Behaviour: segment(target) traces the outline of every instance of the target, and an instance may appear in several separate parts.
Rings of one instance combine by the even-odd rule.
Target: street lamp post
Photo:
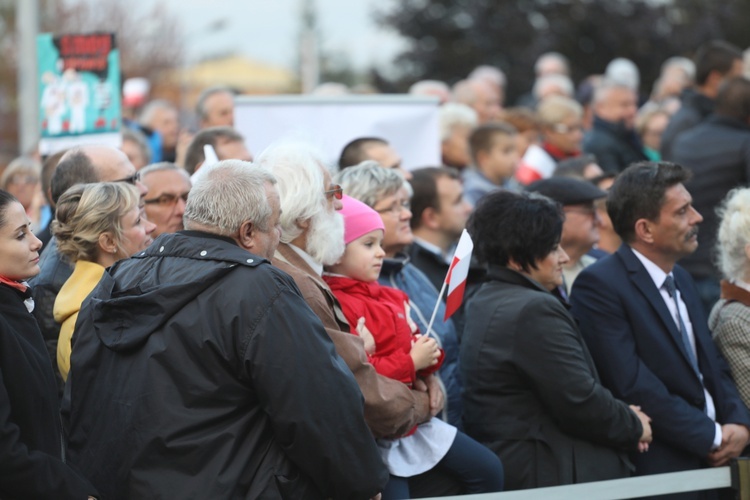
[[[34,150],[39,139],[38,96],[37,58],[36,39],[39,27],[39,19],[38,0],[16,0],[16,29],[19,39],[18,76],[17,80],[18,86],[18,128],[20,153],[25,154]]]

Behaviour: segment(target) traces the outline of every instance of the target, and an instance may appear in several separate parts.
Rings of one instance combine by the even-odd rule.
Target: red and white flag
[[[446,301],[446,311],[444,320],[446,320],[455,313],[462,303],[469,270],[471,257],[473,249],[473,242],[468,232],[464,229],[460,239],[446,277],[445,282],[448,286]]]

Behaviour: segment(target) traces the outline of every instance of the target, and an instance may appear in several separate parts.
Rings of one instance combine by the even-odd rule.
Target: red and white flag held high
[[[446,320],[455,313],[462,303],[469,270],[471,257],[473,249],[473,242],[468,232],[464,229],[455,252],[454,256],[446,277],[445,282],[448,286],[446,301],[446,311],[444,320]]]

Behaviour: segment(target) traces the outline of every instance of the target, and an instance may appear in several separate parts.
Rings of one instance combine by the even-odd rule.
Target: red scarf
[[[0,282],[18,290],[22,292],[22,293],[26,293],[29,287],[24,283],[19,282],[0,275]]]
[[[570,152],[566,152],[559,148],[545,141],[542,145],[543,149],[558,162],[569,158],[573,158],[577,157],[581,155],[581,151]]]

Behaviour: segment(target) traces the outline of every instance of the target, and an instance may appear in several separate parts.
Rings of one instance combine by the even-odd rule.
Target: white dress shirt
[[[631,249],[635,255],[644,266],[653,281],[679,330],[678,310],[675,301],[679,307],[679,313],[682,318],[690,345],[696,360],[698,359],[694,331],[687,308],[678,288],[676,294],[676,300],[672,299],[666,289],[663,285],[667,275],[662,269],[642,254],[631,247]],[[722,434],[721,427],[716,421],[716,411],[714,401],[712,397],[703,384],[703,378],[701,373],[700,378],[703,387],[706,403],[706,407],[705,411],[708,417],[712,419],[715,423],[716,429],[713,447],[714,449],[718,448],[722,440]]]

